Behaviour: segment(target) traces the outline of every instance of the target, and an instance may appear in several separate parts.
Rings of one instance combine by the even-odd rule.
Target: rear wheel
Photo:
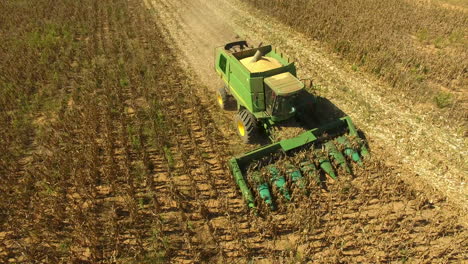
[[[235,117],[234,121],[237,132],[244,142],[250,144],[254,143],[254,142],[258,135],[258,130],[257,121],[255,117],[248,111],[245,109],[239,111]]]
[[[220,107],[224,110],[228,110],[229,106],[229,96],[226,91],[224,87],[222,87],[218,89],[217,96],[217,102]]]

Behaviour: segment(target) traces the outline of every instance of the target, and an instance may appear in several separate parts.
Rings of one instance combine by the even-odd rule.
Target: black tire
[[[251,144],[254,143],[258,136],[258,127],[256,118],[248,111],[245,109],[241,109],[236,115],[234,119],[234,122],[236,130],[238,134],[242,139],[245,143]]]
[[[220,107],[224,110],[228,110],[230,105],[229,104],[229,96],[227,93],[225,88],[223,87],[222,87],[218,89],[217,96],[217,102]]]

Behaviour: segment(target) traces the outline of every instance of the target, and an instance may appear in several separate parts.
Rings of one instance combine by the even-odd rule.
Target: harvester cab
[[[304,84],[296,78],[296,69],[293,63],[279,53],[273,50],[271,46],[262,46],[258,48],[249,48],[247,42],[242,41],[240,42],[230,43],[225,46],[218,49],[216,61],[216,70],[226,83],[226,87],[220,90],[218,94],[218,101],[222,107],[226,106],[226,100],[230,96],[234,97],[237,103],[238,110],[246,110],[256,119],[261,119],[270,123],[283,121],[294,117],[296,113],[296,100],[299,93],[304,90]]]
[[[315,110],[320,108],[315,97],[306,90],[304,84],[297,78],[295,64],[271,45],[252,47],[245,41],[237,41],[215,49],[215,69],[226,85],[218,90],[217,100],[221,108],[227,109],[230,102],[235,101],[237,110],[234,120],[239,136],[247,143],[252,143],[263,135],[267,135],[273,143],[230,159],[228,163],[234,178],[248,206],[252,208],[257,208],[256,200],[260,200],[270,208],[275,210],[277,197],[282,197],[287,200],[291,199],[291,189],[299,188],[304,189],[311,182],[319,182],[324,174],[335,179],[337,169],[351,174],[352,169],[348,162],[362,165],[362,158],[369,155],[365,141],[360,138],[350,118],[346,116],[330,122],[323,123]],[[291,122],[298,125],[293,130],[283,129],[282,125]],[[284,131],[281,140],[277,136],[277,131]],[[311,129],[310,124],[314,124]]]
[[[265,78],[264,77],[265,96],[266,112],[271,118],[275,122],[283,121],[291,118],[295,116],[298,97],[299,94],[304,91],[304,85],[294,76],[288,72],[280,74]]]

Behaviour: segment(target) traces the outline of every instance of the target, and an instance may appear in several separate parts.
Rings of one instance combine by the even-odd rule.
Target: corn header
[[[215,69],[226,85],[219,89],[217,95],[218,104],[224,109],[236,106],[237,110],[234,120],[235,126],[239,135],[245,143],[257,143],[263,136],[269,138],[273,143],[230,159],[228,165],[247,205],[252,208],[257,208],[259,201],[274,211],[277,199],[291,200],[295,191],[306,190],[310,184],[320,183],[326,175],[334,180],[339,173],[351,173],[354,165],[360,166],[369,154],[365,142],[359,135],[350,118],[346,116],[330,121],[324,121],[324,110],[318,102],[317,98],[307,91],[303,82],[297,79],[295,64],[270,45],[255,47],[250,47],[246,41],[237,41],[216,49]]]

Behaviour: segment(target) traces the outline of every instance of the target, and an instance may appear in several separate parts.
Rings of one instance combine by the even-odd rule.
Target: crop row
[[[432,2],[399,0],[383,1],[364,0],[360,1],[350,1],[297,0],[293,1],[277,0],[273,1],[261,0],[244,0],[247,2],[273,16],[314,40],[318,40],[327,47],[329,51],[337,53],[347,60],[355,71],[367,71],[386,81],[392,86],[405,92],[417,103],[430,103],[442,108],[450,108],[451,118],[464,119],[463,101],[467,99],[460,92],[467,86],[467,77],[468,57],[466,40],[468,24],[465,11],[454,8],[446,8]]]

